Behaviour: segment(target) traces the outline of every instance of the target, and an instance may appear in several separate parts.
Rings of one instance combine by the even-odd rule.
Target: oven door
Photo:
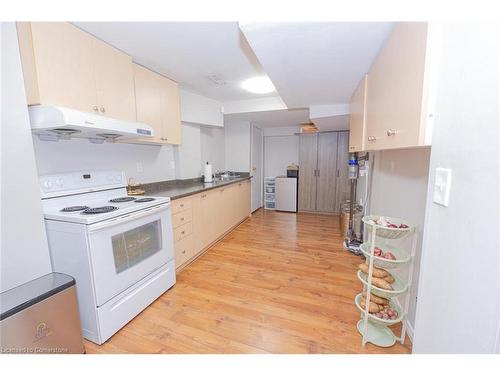
[[[97,306],[101,306],[109,300],[165,264],[173,258],[173,238],[171,220],[170,203],[167,203],[119,217],[94,224],[88,226],[89,249],[92,266]]]

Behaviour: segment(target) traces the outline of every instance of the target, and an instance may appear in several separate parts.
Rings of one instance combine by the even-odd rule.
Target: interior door
[[[318,134],[314,133],[315,134],[300,134],[299,143],[299,211],[316,211],[317,168],[318,148]]]
[[[340,213],[341,203],[346,200],[350,198],[350,182],[348,178],[349,142],[349,132],[339,132],[338,135],[337,167],[337,176],[336,196],[335,213]]]
[[[332,213],[336,212],[336,191],[337,169],[337,158],[338,136],[338,132],[327,132],[325,133],[320,133],[318,137],[318,153],[317,192],[317,203],[316,210],[322,212]]]
[[[252,191],[251,208],[252,212],[262,207],[263,188],[262,171],[262,161],[263,139],[262,133],[261,129],[253,125],[252,126],[252,136],[251,159],[251,175],[253,176],[252,180]]]

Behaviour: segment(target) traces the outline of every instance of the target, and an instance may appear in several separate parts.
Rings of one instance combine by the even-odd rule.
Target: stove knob
[[[55,184],[59,187],[63,186],[64,181],[62,180],[64,179],[58,178],[55,182]]]
[[[53,186],[52,182],[48,180],[46,180],[45,182],[44,180],[43,186],[47,189],[51,189]]]

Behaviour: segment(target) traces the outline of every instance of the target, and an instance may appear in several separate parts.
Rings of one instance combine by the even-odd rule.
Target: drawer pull
[[[181,234],[185,234],[185,231],[181,231]]]
[[[374,141],[377,139],[373,136],[368,136],[368,141]]]
[[[182,254],[185,254],[186,252],[186,250],[184,250],[183,249]]]
[[[184,221],[184,217],[180,217],[182,218],[179,220]]]
[[[184,204],[180,204],[180,207],[184,207]]]

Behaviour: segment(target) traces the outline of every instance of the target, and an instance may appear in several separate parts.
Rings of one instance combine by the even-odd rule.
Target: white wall
[[[251,139],[250,122],[244,121],[233,120],[231,121],[226,121],[224,125],[225,133],[225,164],[227,170],[242,172],[250,172],[250,144]]]
[[[213,165],[213,171],[225,169],[225,133],[224,128],[220,128],[208,126],[203,126],[200,128],[201,144],[201,169],[203,172],[203,165],[208,161]]]
[[[17,35],[14,23],[1,23],[1,40],[2,88],[1,115],[1,228],[0,273],[0,292],[4,291],[43,275],[51,272],[51,268],[37,179],[37,175],[25,95],[18,49]]]
[[[408,335],[413,336],[415,321],[415,310],[422,243],[422,239],[425,216],[425,206],[427,194],[430,152],[429,148],[406,150],[392,150],[370,153],[370,157],[374,160],[372,172],[371,201],[369,212],[372,214],[402,218],[416,225],[418,229],[418,239],[416,255],[414,262],[413,285],[411,292],[408,321],[410,326]],[[407,271],[400,271],[396,273],[404,280],[407,280]],[[411,246],[410,241],[406,240],[400,242],[400,246]]]
[[[37,137],[33,137],[39,175],[67,172],[78,170],[124,170],[128,178],[132,177],[143,183],[175,179],[174,150],[172,146],[161,146],[126,144],[116,143],[93,144],[84,139],[75,139],[56,142],[40,141]]]
[[[287,166],[293,163],[298,165],[299,161],[299,136],[295,135],[287,135],[283,136],[264,136],[264,177],[274,177],[280,175],[286,175],[286,170]]]
[[[493,353],[499,350],[500,288],[500,202],[499,198],[500,184],[500,27],[497,22],[447,24],[443,30],[442,68],[439,76],[432,150],[430,162],[430,192],[432,192],[436,167],[451,168],[453,172],[449,207],[443,207],[432,202],[432,194],[428,196],[415,329],[413,353]]]

